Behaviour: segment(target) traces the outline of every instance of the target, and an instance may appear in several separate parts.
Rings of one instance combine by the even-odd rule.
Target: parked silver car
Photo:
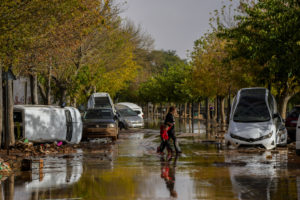
[[[126,106],[121,105],[117,105],[115,106],[119,120],[119,125],[120,129],[137,128],[143,128],[144,126],[144,122],[143,118],[139,117],[137,113],[135,112],[130,108]]]

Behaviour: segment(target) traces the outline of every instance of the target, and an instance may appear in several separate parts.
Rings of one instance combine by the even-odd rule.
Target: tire
[[[117,140],[117,136],[113,136],[112,139],[113,143],[114,142]]]
[[[300,155],[300,149],[296,149],[296,153],[299,157]]]
[[[119,124],[119,128],[120,130],[124,129],[124,124],[122,123]]]

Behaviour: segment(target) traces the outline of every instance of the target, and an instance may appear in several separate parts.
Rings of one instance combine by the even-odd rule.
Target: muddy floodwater
[[[102,140],[98,141],[91,141],[86,145],[91,147],[79,149],[77,153],[72,155],[56,157],[44,157],[43,167],[39,167],[39,161],[34,162],[32,171],[17,173],[0,182],[0,198],[5,199],[87,199],[116,200],[145,199],[149,200],[156,199],[162,200],[169,199],[187,200],[192,199],[210,199],[214,200],[249,199],[259,200],[270,199],[294,199],[300,199],[300,157],[295,156],[295,151],[284,148],[271,151],[225,150],[221,143],[210,140],[204,134],[194,137],[180,137],[179,141],[183,154],[168,161],[164,157],[156,155],[155,150],[159,143],[158,130],[146,129],[122,133],[119,140],[114,145],[104,144]],[[105,149],[100,147],[106,145]]]

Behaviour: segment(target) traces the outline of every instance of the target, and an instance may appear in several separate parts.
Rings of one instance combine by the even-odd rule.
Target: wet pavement
[[[265,199],[300,199],[300,157],[296,156],[294,151],[283,148],[274,151],[232,150],[224,149],[219,141],[215,142],[204,134],[194,137],[180,137],[179,141],[183,154],[168,161],[162,156],[156,155],[155,150],[159,143],[158,130],[146,129],[128,132],[123,132],[116,144],[104,144],[102,140],[89,142],[75,154],[56,157],[43,157],[43,166],[40,166],[39,158],[34,162],[32,172],[19,172],[1,181],[0,190],[0,199],[104,199],[114,200],[143,199],[180,199],[184,200],[195,199],[252,199],[256,200]]]

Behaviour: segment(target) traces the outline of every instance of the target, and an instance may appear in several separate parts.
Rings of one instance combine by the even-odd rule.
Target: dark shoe
[[[161,146],[157,147],[157,153],[160,153],[161,152],[160,147]]]

